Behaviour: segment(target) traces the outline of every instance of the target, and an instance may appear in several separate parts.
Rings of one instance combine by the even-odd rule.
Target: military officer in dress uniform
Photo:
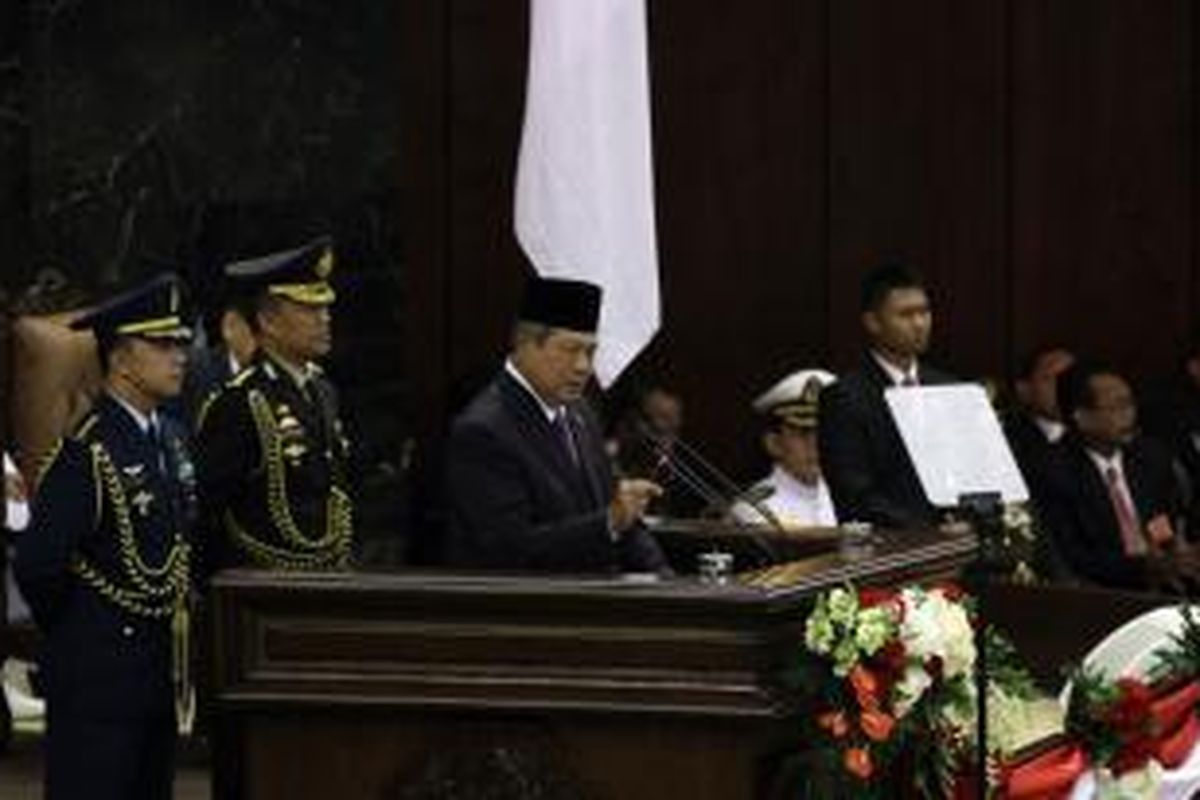
[[[72,325],[94,331],[105,376],[103,393],[88,416],[57,444],[37,485],[30,527],[17,543],[15,574],[45,640],[42,664],[47,702],[46,797],[76,800],[169,800],[172,796],[177,702],[188,698],[186,640],[189,585],[189,530],[195,505],[194,473],[180,426],[157,408],[180,392],[190,331],[183,324],[180,283],[172,276],[164,276],[104,304]]]
[[[259,346],[250,365],[231,380],[200,413],[197,442],[197,461],[206,526],[207,570],[239,565],[302,570],[339,568],[349,563],[352,534],[352,504],[348,484],[349,445],[340,420],[335,389],[315,362],[329,353],[331,346],[330,308],[336,295],[329,281],[334,256],[330,240],[322,237],[299,248],[229,265],[225,273],[241,287],[245,312]]]
[[[755,506],[745,502],[735,504],[732,513],[736,520],[746,523],[780,525],[787,527],[835,526],[837,522],[829,491],[821,474],[816,439],[818,402],[821,389],[835,381],[833,374],[817,369],[808,369],[795,372],[785,377],[757,398],[752,407],[766,420],[761,444],[773,463],[772,472],[747,493],[764,496]]]

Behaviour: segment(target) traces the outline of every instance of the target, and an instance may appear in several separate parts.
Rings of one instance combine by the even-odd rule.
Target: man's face
[[[1098,374],[1090,379],[1092,402],[1089,406],[1081,406],[1075,412],[1075,419],[1080,431],[1089,442],[1108,447],[1118,446],[1131,440],[1136,430],[1136,405],[1129,384],[1117,374]]]
[[[130,384],[148,397],[157,402],[177,396],[181,391],[187,358],[185,341],[179,339],[130,337],[113,350],[112,365],[123,374]]]
[[[863,322],[874,347],[904,358],[918,358],[928,349],[932,323],[932,315],[926,292],[920,288],[898,288],[890,291],[876,309],[864,313]]]
[[[1017,382],[1018,395],[1024,405],[1036,415],[1046,419],[1057,420],[1061,417],[1057,401],[1056,385],[1058,376],[1071,367],[1075,360],[1070,352],[1061,349],[1047,352],[1038,359],[1030,376]]]
[[[815,483],[821,475],[819,461],[816,432],[811,429],[800,429],[786,424],[764,435],[764,446],[771,458],[798,481],[810,485]]]
[[[331,313],[329,305],[301,303],[281,297],[274,299],[258,312],[262,338],[282,355],[299,363],[318,359],[328,355],[332,346]]]
[[[683,407],[680,398],[669,392],[659,389],[654,389],[645,396],[642,406],[643,414],[647,422],[655,432],[668,437],[678,437],[683,425]]]
[[[573,402],[581,398],[587,384],[593,373],[593,362],[597,344],[596,335],[554,328],[542,339],[532,336],[524,337],[518,342],[514,356],[520,370],[544,401],[551,406]]]

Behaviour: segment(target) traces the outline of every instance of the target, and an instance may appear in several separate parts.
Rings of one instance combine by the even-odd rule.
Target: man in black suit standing
[[[1078,362],[1058,379],[1058,400],[1068,431],[1047,465],[1041,507],[1043,519],[1067,565],[1077,577],[1107,586],[1138,589],[1147,588],[1154,576],[1172,568],[1172,562],[1189,563],[1183,541],[1174,531],[1175,484],[1169,454],[1153,441],[1136,434],[1137,409],[1130,386],[1116,370],[1097,362]]]
[[[662,492],[656,484],[645,480],[614,480],[598,423],[582,397],[592,374],[601,297],[600,287],[579,281],[533,278],[528,284],[519,318],[514,328],[510,355],[500,373],[455,420],[449,439],[446,470],[449,513],[448,561],[459,566],[556,571],[661,571],[667,566],[657,543],[639,521],[648,503]]]
[[[862,285],[861,320],[868,339],[868,349],[859,368],[842,376],[823,391],[820,405],[818,440],[821,461],[839,520],[871,523],[886,528],[923,527],[938,523],[938,514],[925,495],[884,398],[885,389],[895,386],[916,386],[949,383],[953,378],[920,362],[930,340],[932,316],[929,298],[919,274],[900,263],[884,263],[866,276]]]

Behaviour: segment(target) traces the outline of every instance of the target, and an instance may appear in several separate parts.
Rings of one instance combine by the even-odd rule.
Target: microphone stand
[[[757,499],[750,496],[696,451],[677,437],[668,439],[652,430],[645,422],[639,424],[639,431],[652,445],[661,465],[680,480],[684,486],[694,493],[709,506],[720,509],[725,513],[740,499],[753,508],[779,532],[785,531],[778,518]],[[746,533],[771,564],[779,561],[779,555],[774,546],[758,533],[750,529]],[[721,489],[716,488],[696,469],[674,453],[671,448],[672,444],[677,446],[713,476],[723,485]]]
[[[975,672],[976,698],[977,777],[977,798],[987,798],[989,757],[988,744],[988,689],[990,681],[987,646],[986,605],[988,582],[996,561],[995,550],[1002,529],[1002,512],[1001,495],[996,491],[960,495],[959,504],[971,522],[977,538],[975,562],[970,569],[970,587],[976,598],[977,621],[974,632],[976,653]]]

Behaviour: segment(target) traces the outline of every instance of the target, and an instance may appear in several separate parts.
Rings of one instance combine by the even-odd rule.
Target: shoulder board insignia
[[[257,365],[250,365],[239,372],[227,381],[226,386],[231,387],[237,387],[243,385],[254,375],[258,368]]]
[[[86,441],[89,436],[93,431],[99,420],[99,415],[95,412],[91,412],[78,423],[70,434],[70,438],[80,441]]]

